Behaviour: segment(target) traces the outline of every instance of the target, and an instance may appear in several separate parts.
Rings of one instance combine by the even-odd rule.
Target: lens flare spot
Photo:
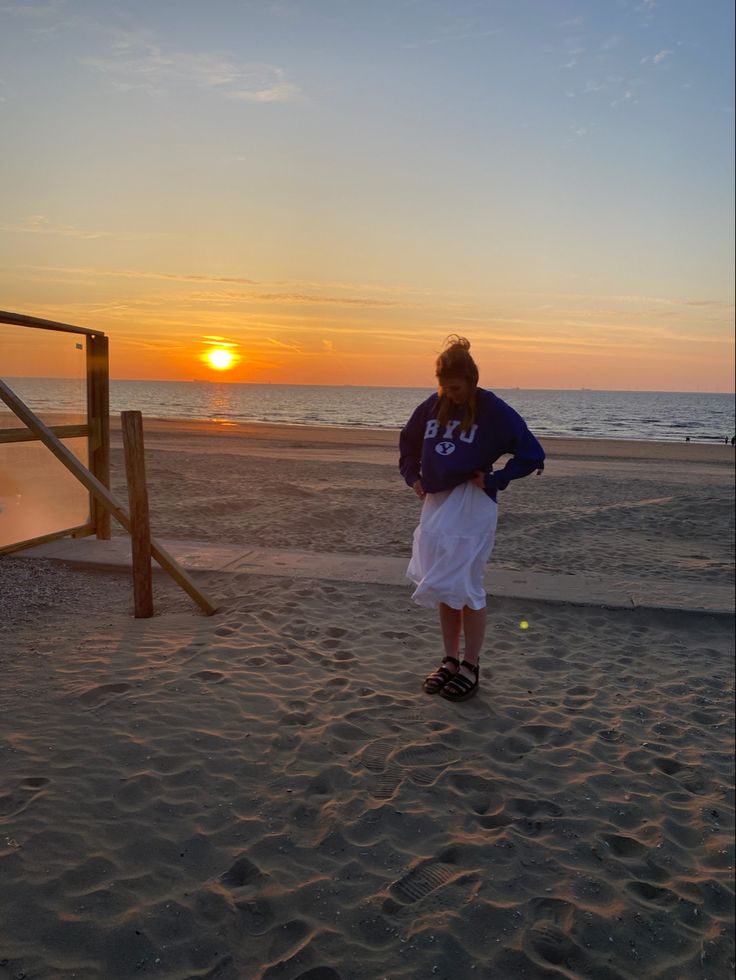
[[[520,629],[525,630],[529,629],[529,622],[525,620],[521,620],[519,624]]]

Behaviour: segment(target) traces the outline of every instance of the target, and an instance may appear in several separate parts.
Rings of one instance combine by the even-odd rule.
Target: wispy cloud
[[[384,300],[367,297],[355,297],[320,295],[315,295],[304,293],[253,293],[249,294],[241,294],[243,298],[271,303],[329,305],[360,307],[387,307],[406,306],[406,304],[391,300]]]
[[[333,341],[329,339],[325,339],[322,341],[322,345],[325,352],[329,354],[334,354],[336,351],[336,349]]]
[[[55,235],[79,239],[100,239],[104,238],[120,240],[136,240],[155,237],[148,233],[137,233],[97,230],[83,229],[70,225],[53,223],[46,215],[32,215],[18,223],[0,223],[0,231],[20,233]]]
[[[452,30],[431,37],[427,37],[406,42],[401,45],[403,49],[409,50],[467,40],[475,40],[484,37],[493,36],[497,32],[491,29],[481,30],[474,30],[471,28],[461,28]]]
[[[216,345],[222,347],[239,347],[238,343],[230,340],[227,338],[217,335],[209,335],[202,338],[202,343],[209,346]]]
[[[289,81],[284,70],[274,66],[268,66],[267,71],[269,75],[260,77],[251,88],[235,88],[224,93],[228,98],[242,101],[255,102],[290,102],[299,99],[302,93],[296,85]]]
[[[299,87],[289,79],[285,70],[278,66],[260,63],[242,64],[221,52],[179,50],[158,44],[153,37],[133,32],[127,34],[119,31],[106,54],[81,58],[83,65],[105,76],[116,89],[121,91],[143,89],[158,94],[165,94],[174,87],[188,86],[213,92],[231,99],[253,102],[292,102],[302,97]]]
[[[86,278],[117,278],[183,282],[191,282],[196,284],[219,283],[230,285],[254,285],[259,281],[246,278],[187,274],[177,274],[153,272],[148,272],[137,270],[107,270],[84,267],[64,267],[23,265],[18,268],[44,273],[51,273]]]
[[[60,0],[36,3],[30,2],[0,3],[0,14],[17,18],[27,31],[37,34],[66,32],[84,38],[96,48],[95,53],[78,58],[83,66],[104,76],[110,87],[118,91],[144,90],[153,94],[164,95],[174,89],[185,87],[208,90],[230,99],[259,103],[292,102],[302,98],[302,91],[289,77],[283,67],[258,61],[242,63],[225,52],[204,50],[185,50],[160,43],[155,33],[149,30],[111,26],[110,19],[96,16],[94,7],[84,11]]]
[[[181,296],[181,301],[222,307],[259,304],[268,306],[319,307],[329,307],[358,310],[378,309],[395,310],[418,309],[418,305],[407,301],[382,299],[364,296],[353,297],[349,296],[287,292],[252,292],[227,290],[221,291],[209,290],[189,293]]]
[[[263,281],[240,277],[236,277],[182,273],[167,273],[129,269],[111,269],[75,266],[71,267],[28,264],[21,264],[13,268],[42,274],[46,282],[49,274],[78,278],[117,278],[155,280],[182,282],[240,285],[264,285]],[[303,280],[273,280],[268,283],[272,288],[284,288],[291,292],[306,290],[319,290],[321,294],[326,290],[342,292],[367,293],[393,296],[404,299],[408,296],[436,297],[436,292],[425,287],[421,288],[408,283],[375,283]]]
[[[641,59],[641,64],[647,64],[651,63],[655,65],[659,65],[674,53],[672,49],[663,49],[653,56],[646,56]]]
[[[283,342],[272,337],[267,337],[266,339],[268,343],[279,348],[290,350],[297,353],[302,353],[303,348],[297,345]]]

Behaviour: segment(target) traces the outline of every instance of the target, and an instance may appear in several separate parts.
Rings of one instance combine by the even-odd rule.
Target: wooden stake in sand
[[[117,497],[86,468],[78,459],[2,380],[0,380],[0,398],[55,456],[101,503],[127,531],[131,532],[131,521]],[[155,539],[151,539],[151,553],[159,564],[209,616],[214,614],[218,609],[197,587],[189,575],[176,561]]]
[[[121,415],[122,431],[130,512],[134,601],[134,613],[136,618],[149,618],[153,616],[153,599],[151,561],[151,543],[148,498],[145,469],[142,415],[140,411],[123,411]]]
[[[103,335],[87,336],[86,347],[87,387],[87,409],[90,429],[88,437],[88,467],[91,473],[106,486],[110,486],[110,442],[109,419],[109,355],[108,338]],[[111,537],[111,518],[109,512],[96,497],[91,496],[91,517],[97,538],[108,541]]]

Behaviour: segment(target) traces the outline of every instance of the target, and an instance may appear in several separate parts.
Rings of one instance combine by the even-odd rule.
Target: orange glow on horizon
[[[647,331],[646,298],[632,299],[598,317],[596,308],[582,306],[574,318],[569,308],[534,309],[519,299],[517,308],[495,322],[435,316],[430,324],[418,323],[416,316],[392,311],[367,315],[349,310],[337,316],[284,315],[268,309],[246,320],[236,313],[193,311],[172,301],[156,313],[141,309],[137,318],[104,312],[92,317],[75,303],[63,308],[52,303],[27,307],[29,314],[100,329],[110,340],[112,379],[171,380],[212,380],[228,383],[397,386],[435,389],[434,361],[452,327],[469,338],[483,386],[493,390],[510,388],[701,391],[733,391],[733,340],[725,325],[732,312],[730,307],[707,312],[681,304]],[[45,332],[0,325],[0,375],[11,377],[74,377],[83,374],[83,355],[71,340],[63,358]]]

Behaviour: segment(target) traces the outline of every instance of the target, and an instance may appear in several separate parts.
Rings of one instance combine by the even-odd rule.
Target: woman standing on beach
[[[484,568],[494,546],[497,517],[497,494],[511,482],[543,468],[545,453],[519,414],[493,393],[478,386],[479,374],[466,338],[450,337],[436,363],[438,391],[416,408],[400,435],[400,471],[407,483],[423,501],[420,522],[414,533],[412,556],[406,575],[417,585],[412,597],[419,605],[438,608],[445,655],[440,666],[423,680],[424,691],[462,702],[476,694],[479,683],[479,658],[486,629],[486,596],[483,584]],[[503,468],[494,472],[493,465],[504,453],[512,456]],[[460,636],[464,634],[464,658],[459,660]]]

